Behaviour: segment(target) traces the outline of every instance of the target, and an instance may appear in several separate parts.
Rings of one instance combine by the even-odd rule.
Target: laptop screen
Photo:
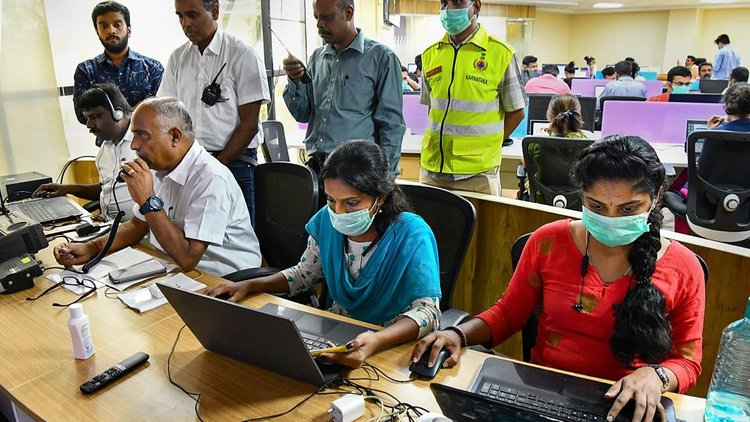
[[[531,131],[531,135],[537,135],[541,134],[543,129],[545,129],[549,127],[549,121],[543,120],[530,120],[529,123]]]
[[[686,125],[686,139],[692,133],[696,131],[703,131],[707,130],[707,120],[687,120]]]

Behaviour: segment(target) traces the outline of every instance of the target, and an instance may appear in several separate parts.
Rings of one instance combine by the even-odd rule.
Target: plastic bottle
[[[724,329],[715,366],[707,398],[705,417],[705,422],[750,422],[750,300],[749,298],[744,318],[734,322]]]
[[[89,318],[84,312],[81,304],[73,304],[69,306],[70,317],[67,323],[70,331],[73,347],[73,354],[76,359],[86,359],[93,355],[95,351],[91,336],[89,324]]]

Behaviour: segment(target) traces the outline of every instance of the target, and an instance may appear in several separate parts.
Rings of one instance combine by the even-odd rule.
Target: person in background
[[[441,296],[436,241],[430,228],[422,218],[412,212],[404,195],[395,181],[382,148],[370,141],[356,140],[338,145],[328,157],[321,171],[328,203],[305,225],[309,235],[308,246],[297,265],[270,276],[217,286],[206,291],[210,295],[230,294],[229,300],[235,302],[249,294],[257,292],[288,292],[294,294],[310,290],[322,279],[328,287],[330,311],[374,324],[385,326],[383,330],[358,335],[351,343],[350,352],[322,355],[332,361],[352,367],[359,367],[369,357],[379,351],[422,337],[437,328],[440,320],[439,300]]]
[[[553,96],[549,104],[546,114],[546,118],[550,123],[548,128],[545,128],[535,135],[573,138],[592,139],[595,137],[593,133],[583,129],[584,122],[582,118],[581,107],[580,103],[577,97],[571,94],[559,94]]]
[[[617,80],[606,85],[600,97],[600,98],[611,96],[633,96],[645,98],[647,97],[647,91],[645,85],[639,82],[634,81],[632,77],[633,71],[633,62],[624,60],[617,63],[614,68],[615,72],[617,76]]]
[[[584,59],[590,72],[590,78],[594,79],[596,75],[597,68],[596,63],[596,59],[593,57],[589,56],[585,56]]]
[[[164,78],[157,95],[163,97],[176,97],[185,104],[195,123],[196,138],[206,150],[229,169],[242,190],[251,218],[254,219],[255,202],[254,183],[254,170],[257,163],[257,149],[263,138],[260,122],[260,107],[271,100],[263,60],[254,49],[220,28],[218,21],[220,14],[219,0],[175,0],[175,10],[182,29],[189,41],[176,49],[170,56]],[[215,78],[219,90],[207,91]]]
[[[712,77],[713,71],[713,67],[712,63],[708,62],[703,62],[698,66],[699,70],[699,78],[702,79],[711,79]]]
[[[532,314],[539,308],[536,342],[531,351],[531,363],[616,381],[604,396],[614,401],[606,419],[612,421],[629,401],[635,400],[634,421],[652,421],[657,413],[665,416],[659,399],[664,391],[684,393],[694,386],[701,371],[705,294],[704,272],[694,253],[679,243],[662,237],[661,191],[666,178],[664,168],[652,146],[637,136],[613,135],[598,141],[586,148],[571,169],[573,184],[582,190],[583,216],[581,221],[561,220],[544,225],[531,235],[506,290],[495,305],[464,323],[430,334],[418,342],[411,355],[411,361],[417,361],[423,353],[430,353],[429,363],[434,363],[439,351],[446,347],[451,354],[443,365],[450,368],[458,363],[463,347],[480,344],[490,347],[501,343],[520,330]]]
[[[484,25],[479,25],[478,18],[481,7],[481,0],[440,1],[440,20],[446,32],[442,38],[427,48],[422,55],[425,72],[421,101],[429,106],[429,123],[424,136],[420,158],[420,182],[445,188],[480,192],[499,196],[501,192],[499,169],[501,164],[503,143],[523,119],[527,103],[517,58],[512,47],[487,32]]]
[[[638,74],[640,70],[640,67],[638,63],[632,57],[628,57],[624,60],[632,63],[632,71],[630,76],[635,80],[638,81],[642,81],[646,80],[646,79]]]
[[[416,68],[415,73],[414,71],[416,77],[415,81],[416,81],[421,84],[421,80],[423,76],[422,65],[422,59],[421,54],[418,54],[415,58],[415,62]]]
[[[551,93],[558,94],[570,94],[571,90],[568,85],[557,77],[559,71],[557,65],[551,64],[543,65],[541,76],[532,79],[527,82],[525,86],[525,90],[527,94]]]
[[[656,102],[668,102],[671,94],[685,94],[689,93],[692,79],[692,74],[689,68],[682,66],[676,66],[669,70],[667,77],[666,88],[667,86],[667,92],[647,98],[647,101]]]
[[[69,195],[92,201],[99,199],[100,215],[104,220],[114,218],[120,209],[125,212],[124,221],[133,217],[133,201],[125,183],[114,184],[123,163],[134,160],[137,156],[131,148],[132,134],[129,130],[132,109],[120,90],[113,84],[105,83],[103,84],[94,84],[79,97],[78,102],[81,111],[86,120],[88,130],[97,137],[101,146],[95,160],[96,167],[99,175],[99,183],[86,185],[78,184],[61,184],[51,183],[42,185],[33,193],[34,197],[55,197]]]
[[[607,80],[616,80],[617,76],[614,67],[610,66],[608,66],[601,70],[604,79]]]
[[[355,0],[315,0],[312,5],[318,31],[324,45],[313,52],[307,63],[307,72],[312,79],[310,83],[303,82],[302,78],[305,73],[301,60],[289,55],[283,62],[289,83],[284,90],[283,98],[290,112],[296,121],[309,123],[305,138],[305,148],[309,156],[307,164],[318,175],[327,156],[341,143],[353,138],[371,140],[385,149],[393,173],[398,175],[402,141],[406,128],[403,117],[402,75],[400,61],[394,52],[386,45],[366,37],[363,31],[357,28],[354,21]],[[321,199],[325,198],[321,191]]]
[[[724,105],[726,116],[713,115],[709,120],[707,126],[709,130],[723,130],[745,132],[750,132],[750,85],[746,82],[740,82],[730,85],[721,99]],[[705,148],[708,143],[703,143]]]
[[[570,61],[565,67],[564,70],[564,74],[566,79],[575,77],[575,73],[576,69],[574,61]]]
[[[132,108],[145,98],[155,96],[160,85],[164,69],[159,61],[139,54],[129,48],[128,43],[131,33],[130,13],[128,8],[121,4],[114,1],[105,1],[95,5],[91,16],[93,24],[100,41],[104,48],[104,53],[77,65],[74,75],[74,92],[73,97],[74,107],[78,121],[83,124],[87,124],[87,119],[83,114],[79,103],[81,95],[96,83],[110,83],[116,85]]]
[[[522,81],[524,85],[531,79],[539,76],[538,69],[539,71],[538,59],[533,56],[529,55],[522,58],[521,69],[521,73]]]
[[[748,82],[749,77],[750,73],[746,67],[739,66],[734,68],[730,74],[729,81],[729,85],[732,85],[736,83],[743,82]]]
[[[730,39],[727,34],[721,34],[714,41],[718,48],[718,50],[714,57],[712,79],[728,79],[731,71],[732,70],[741,65],[741,57],[739,53],[730,43]]]
[[[696,57],[691,55],[688,55],[685,60],[684,62],[684,66],[690,69],[692,77],[692,79],[697,79],[698,77],[698,67],[696,63]],[[681,65],[679,60],[678,59],[677,64],[679,66]]]
[[[402,85],[402,91],[406,92],[417,91],[421,88],[418,83],[410,78],[407,68],[401,65]]]
[[[134,217],[119,226],[111,247],[111,252],[136,244],[148,234],[151,245],[168,255],[185,273],[195,268],[221,276],[246,268],[259,267],[261,263],[260,250],[241,191],[230,170],[213,157],[196,141],[191,119],[186,107],[175,98],[163,97],[144,100],[136,107],[131,120],[132,141],[131,148],[137,152],[138,158],[123,164],[121,175],[134,202]],[[54,248],[54,256],[58,263],[67,267],[87,262],[104,249],[110,235],[105,235],[84,243],[67,243]]]

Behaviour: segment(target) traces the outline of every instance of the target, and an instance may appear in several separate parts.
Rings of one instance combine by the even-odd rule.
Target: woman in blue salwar
[[[439,302],[441,295],[440,289],[437,248],[433,233],[423,219],[410,211],[410,207],[389,169],[387,159],[381,148],[372,141],[355,140],[342,144],[331,153],[321,170],[327,203],[305,226],[309,235],[307,248],[297,265],[270,276],[217,286],[207,292],[213,296],[228,294],[230,301],[238,301],[250,293],[261,292],[287,292],[293,295],[309,290],[317,282],[324,279],[328,288],[329,311],[385,327],[382,331],[362,333],[349,343],[349,352],[322,355],[333,362],[357,368],[370,356],[378,351],[420,338],[437,328],[440,318]]]

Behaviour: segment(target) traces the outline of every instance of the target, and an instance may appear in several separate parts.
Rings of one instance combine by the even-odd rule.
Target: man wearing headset
[[[133,138],[131,145],[139,157],[123,164],[121,175],[134,201],[134,217],[118,227],[109,251],[113,252],[137,243],[148,234],[150,242],[154,247],[168,254],[183,271],[190,271],[196,268],[222,276],[244,268],[258,267],[261,263],[260,250],[241,191],[229,170],[210,155],[196,140],[191,119],[185,106],[174,98],[153,98],[142,101],[134,111],[131,123]],[[85,243],[65,243],[54,248],[54,256],[59,263],[66,266],[86,263],[104,250],[109,237],[105,235]]]
[[[167,96],[176,97],[185,104],[194,122],[197,139],[205,149],[231,170],[241,189],[252,218],[254,218],[254,168],[257,163],[257,147],[262,140],[259,118],[261,105],[271,100],[265,73],[265,65],[256,51],[220,28],[217,21],[219,16],[219,0],[175,0],[175,9],[183,30],[189,41],[176,49],[171,55],[157,97]]]
[[[129,105],[133,107],[143,99],[155,95],[162,79],[163,67],[159,61],[137,53],[128,47],[128,41],[131,33],[130,16],[129,9],[123,5],[114,1],[103,1],[95,6],[92,12],[92,20],[100,41],[105,49],[104,53],[80,63],[77,67],[74,74],[74,93],[73,98],[76,115],[80,123],[86,124],[87,120],[82,113],[80,103],[81,95],[95,83],[111,83],[118,87],[126,98]]]
[[[133,216],[133,202],[125,184],[114,184],[122,163],[136,159],[136,154],[131,148],[132,134],[129,130],[132,109],[123,95],[112,83],[95,84],[80,96],[79,104],[88,129],[101,141],[101,147],[96,158],[96,166],[99,173],[99,184],[61,184],[51,183],[41,185],[33,194],[37,197],[56,197],[70,194],[88,200],[100,200],[101,217],[114,218],[119,209],[126,213],[125,220]]]

